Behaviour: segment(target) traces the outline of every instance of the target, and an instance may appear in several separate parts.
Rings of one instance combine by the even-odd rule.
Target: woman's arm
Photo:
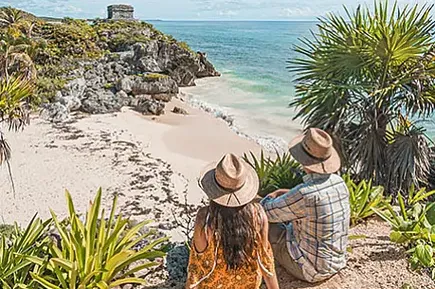
[[[263,209],[260,209],[260,214],[262,221],[261,232],[262,238],[262,242],[264,242],[267,244],[261,244],[265,247],[263,248],[267,248],[271,245],[268,244],[269,224],[267,217]],[[267,289],[279,289],[279,286],[277,278],[276,273],[275,271],[271,272],[269,272],[273,274],[272,276],[262,270],[262,273]]]
[[[207,236],[205,230],[205,225],[208,209],[208,207],[204,207],[199,210],[196,217],[193,238],[191,246],[191,250],[195,250],[198,253],[204,252],[207,248],[208,244]],[[187,281],[185,288],[188,289],[193,289],[191,288],[190,287],[190,280],[188,275]],[[189,275],[189,267],[188,269],[188,274]],[[190,264],[190,259],[189,261],[189,266]]]

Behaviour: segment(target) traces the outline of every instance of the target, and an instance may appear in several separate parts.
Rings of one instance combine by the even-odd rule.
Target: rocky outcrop
[[[176,43],[171,43],[157,40],[155,41],[150,41],[147,43],[138,43],[133,46],[134,56],[131,61],[136,67],[139,72],[146,72],[165,73],[175,80],[178,85],[182,87],[195,85],[194,81],[198,78],[207,77],[220,76],[211,63],[206,58],[204,54],[200,53],[195,53],[185,48],[181,47]]]
[[[68,114],[73,111],[80,111],[93,114],[108,113],[119,111],[123,106],[131,106],[140,113],[160,115],[164,112],[165,102],[169,102],[179,91],[179,87],[195,85],[195,79],[205,77],[219,76],[213,65],[208,61],[205,54],[191,51],[188,47],[177,42],[163,37],[156,39],[149,39],[130,45],[125,46],[123,51],[109,54],[98,60],[88,61],[81,61],[77,63],[78,68],[63,76],[69,80],[62,90],[55,92],[54,102],[46,106],[43,116],[52,121],[62,121],[68,118]],[[152,30],[139,31],[142,36],[151,35],[151,31]],[[113,34],[107,34],[108,39]]]

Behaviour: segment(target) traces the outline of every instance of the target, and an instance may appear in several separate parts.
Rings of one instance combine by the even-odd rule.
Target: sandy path
[[[104,189],[104,206],[109,207],[114,194],[119,195],[119,205],[123,213],[140,220],[153,219],[159,222],[161,228],[170,230],[175,240],[180,240],[185,237],[174,227],[172,211],[177,214],[184,211],[184,196],[187,192],[188,203],[199,204],[204,196],[197,186],[196,179],[201,169],[210,162],[218,159],[225,153],[230,151],[239,154],[251,150],[258,152],[259,148],[256,144],[238,136],[221,120],[216,119],[199,110],[188,107],[177,99],[167,106],[168,111],[164,116],[156,118],[146,117],[126,109],[119,113],[108,115],[78,116],[70,123],[54,125],[34,117],[30,125],[21,133],[10,133],[6,135],[13,152],[11,163],[16,190],[14,197],[5,165],[0,168],[0,222],[9,223],[16,221],[22,224],[27,222],[36,212],[43,218],[49,217],[49,207],[60,215],[65,217],[66,208],[64,194],[65,188],[70,191],[78,209],[83,212],[99,186]],[[189,116],[177,115],[169,112],[175,104],[189,110]]]

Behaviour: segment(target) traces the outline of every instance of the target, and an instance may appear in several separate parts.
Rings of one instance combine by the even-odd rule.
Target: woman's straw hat
[[[206,167],[200,177],[199,184],[202,190],[206,193],[209,198],[218,204],[228,207],[239,207],[250,203],[257,195],[259,187],[259,180],[255,170],[242,159],[234,154],[226,154],[217,165],[214,163]]]
[[[320,129],[314,128],[309,128],[306,133],[295,138],[289,145],[289,149],[292,156],[304,167],[313,172],[321,174],[329,174],[337,172],[341,166],[341,161],[338,153],[333,146],[333,141],[328,133]]]

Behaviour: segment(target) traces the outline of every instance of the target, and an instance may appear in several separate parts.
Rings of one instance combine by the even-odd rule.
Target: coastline
[[[235,102],[247,102],[252,101],[252,98],[244,97],[241,91],[234,90],[227,81],[224,74],[218,78],[207,78],[197,80],[197,85],[192,87],[181,88],[180,97],[188,102],[190,106],[200,109],[210,114],[214,117],[224,120],[228,125],[230,129],[234,131],[240,136],[255,142],[259,145],[266,151],[270,153],[282,153],[287,151],[288,142],[294,137],[302,132],[302,125],[291,117],[295,115],[295,111],[287,107],[270,108],[270,111],[264,111],[262,107],[251,110],[244,110],[230,107],[229,105],[225,105],[225,100],[221,100],[229,95],[236,98]],[[289,116],[278,116],[278,113],[283,114],[284,111]],[[222,101],[224,105],[215,104]],[[211,98],[213,102],[208,101]]]
[[[13,193],[6,165],[2,167],[0,188],[3,200],[0,204],[0,223],[18,223],[24,226],[37,213],[40,218],[50,218],[49,209],[53,209],[62,218],[67,210],[64,195],[65,188],[69,190],[79,211],[84,212],[100,186],[103,190],[104,205],[109,207],[114,195],[118,195],[118,210],[135,220],[155,220],[154,224],[171,236],[173,241],[184,241],[185,237],[181,229],[175,223],[174,216],[183,214],[187,205],[197,206],[201,204],[204,196],[197,185],[197,177],[204,166],[219,159],[224,153],[231,152],[241,155],[246,152],[260,153],[261,147],[249,139],[240,136],[228,127],[227,123],[178,99],[173,99],[166,107],[166,113],[161,116],[144,116],[127,108],[118,113],[97,115],[76,114],[70,122],[56,124],[50,123],[34,115],[29,126],[19,133],[7,132],[6,137],[12,149],[11,167],[15,186],[15,194]],[[186,109],[190,115],[181,115],[170,112],[174,106]]]

